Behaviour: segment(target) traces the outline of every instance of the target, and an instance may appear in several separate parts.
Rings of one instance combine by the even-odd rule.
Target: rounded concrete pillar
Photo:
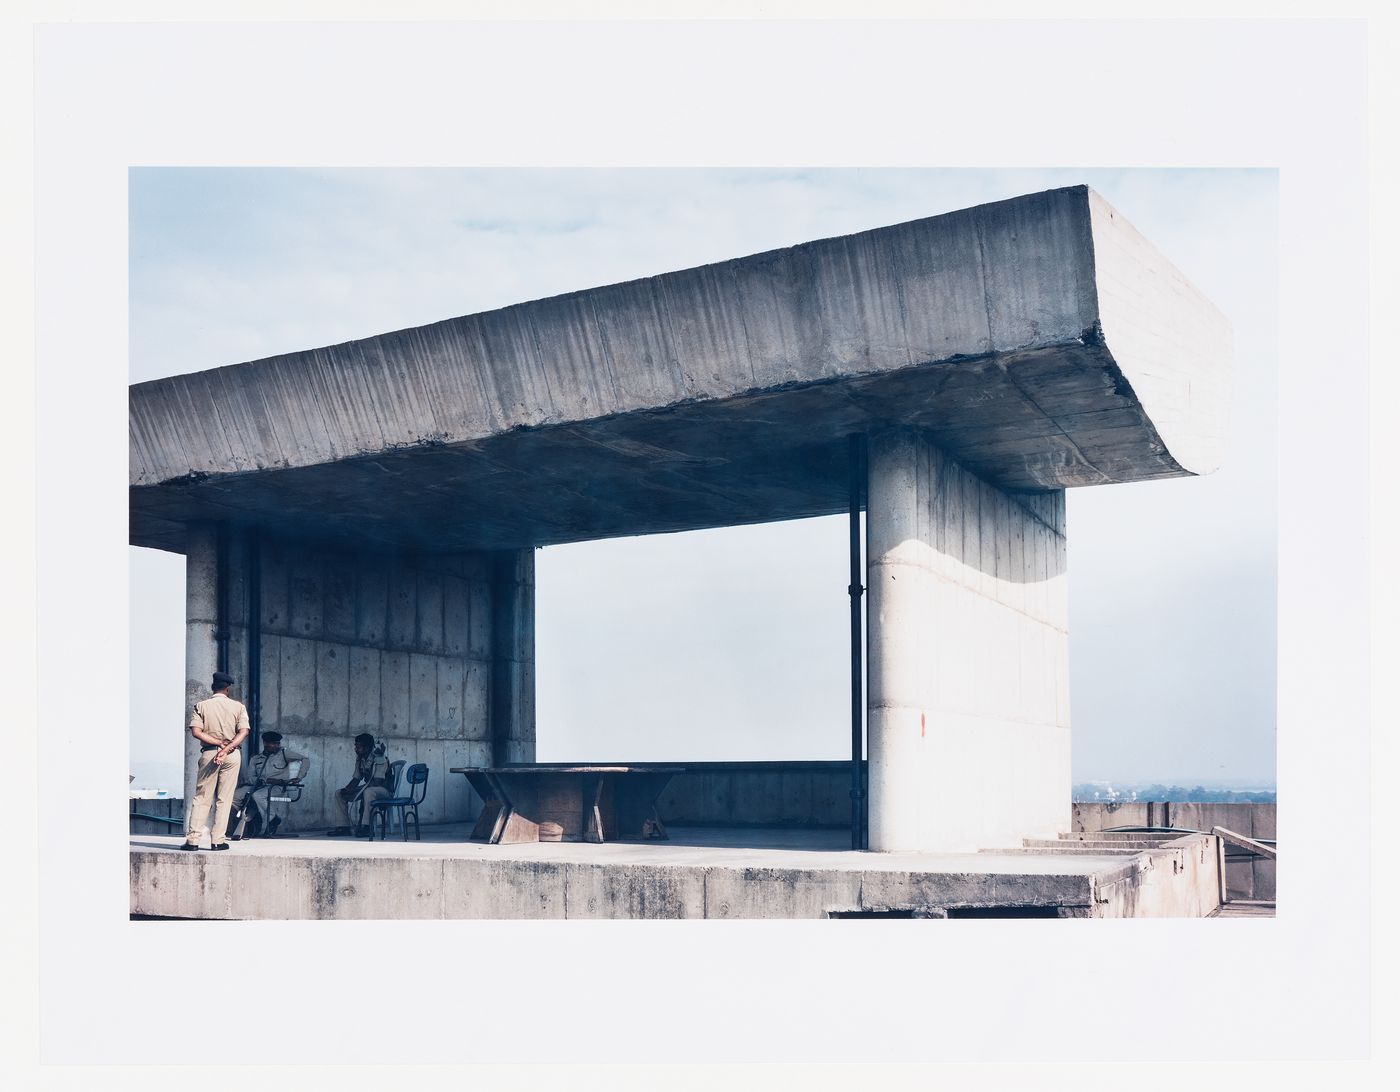
[[[201,522],[187,526],[185,546],[186,578],[185,708],[180,729],[185,736],[184,793],[186,817],[192,805],[200,745],[188,733],[188,719],[196,703],[210,696],[213,671],[217,669],[218,558],[216,524]]]
[[[913,435],[899,432],[873,435],[869,441],[867,503],[867,637],[868,661],[867,738],[869,773],[869,849],[879,851],[920,849],[920,801],[923,788],[923,714],[919,697],[920,661],[923,648],[919,473],[922,447]]]

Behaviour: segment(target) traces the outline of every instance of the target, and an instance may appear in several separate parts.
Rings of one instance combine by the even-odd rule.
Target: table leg
[[[517,812],[511,809],[505,819],[499,832],[493,840],[494,844],[515,844],[539,841],[539,826],[534,822],[526,819]]]
[[[613,778],[613,785],[617,830],[616,836],[628,838],[646,838],[651,827],[651,837],[666,840],[668,836],[656,810],[656,803],[673,775],[669,773],[654,773],[632,772]]]
[[[464,774],[473,790],[483,800],[483,807],[470,835],[470,840],[484,840],[492,844],[498,841],[509,813],[509,803],[502,796],[495,782],[482,772],[476,771]]]
[[[584,818],[584,841],[600,844],[605,841],[606,831],[602,809],[605,775],[598,774],[584,784],[582,793],[585,813]]]

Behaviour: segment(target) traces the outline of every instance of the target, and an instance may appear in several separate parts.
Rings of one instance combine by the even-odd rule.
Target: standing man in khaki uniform
[[[240,747],[250,730],[247,711],[243,704],[231,698],[228,693],[235,681],[231,675],[216,670],[212,682],[213,696],[196,704],[189,725],[190,732],[201,744],[194,800],[190,809],[184,850],[196,851],[213,803],[215,812],[210,830],[211,850],[225,850],[230,847],[226,839],[227,824],[236,789],[241,762]]]

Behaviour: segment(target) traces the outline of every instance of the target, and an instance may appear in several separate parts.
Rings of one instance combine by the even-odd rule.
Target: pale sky
[[[135,382],[334,343],[532,299],[890,224],[1057,186],[1088,183],[1113,204],[1231,319],[1235,341],[1233,418],[1224,466],[1210,477],[1068,491],[1073,779],[1272,785],[1275,771],[1277,175],[1265,170],[337,170],[160,168],[131,171],[130,379]],[[848,758],[849,716],[845,521],[836,518],[552,547],[537,552],[538,757],[542,760]],[[183,558],[131,549],[131,758],[140,783],[178,769],[183,745]]]

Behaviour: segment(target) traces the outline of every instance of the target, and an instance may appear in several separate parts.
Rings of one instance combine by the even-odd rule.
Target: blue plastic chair
[[[415,840],[422,840],[417,807],[426,797],[426,787],[429,775],[429,767],[421,762],[408,767],[405,772],[410,790],[409,795],[377,799],[370,803],[370,840],[374,839],[374,820],[379,819],[381,840],[387,840],[388,822],[391,811],[398,815],[403,840],[407,840],[406,819],[411,816],[415,830]]]

